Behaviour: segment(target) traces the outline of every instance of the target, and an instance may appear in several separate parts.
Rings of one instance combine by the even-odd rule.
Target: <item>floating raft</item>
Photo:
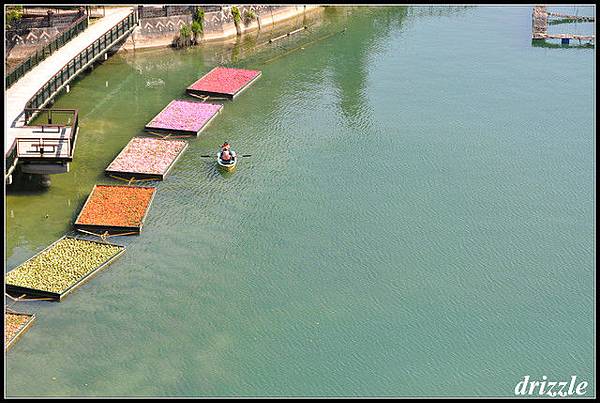
[[[167,140],[151,138],[138,137],[134,137],[111,163],[105,170],[105,174],[128,179],[150,179],[163,180],[174,165],[177,160],[188,146],[187,141],[177,140]]]
[[[149,131],[168,132],[185,135],[197,136],[214,118],[219,113],[223,106],[219,104],[215,104],[183,100],[173,100],[156,116],[144,127]]]
[[[136,234],[140,233],[156,191],[156,187],[105,185],[95,185],[84,205],[74,224],[75,228],[95,232],[113,234],[126,233]]]
[[[231,99],[235,97],[261,76],[261,71],[255,70],[249,70],[232,68],[216,67],[191,85],[186,90],[189,95],[209,96]]]
[[[5,335],[5,351],[7,351],[30,327],[33,323],[35,316],[34,314],[23,313],[6,310],[5,313],[5,327],[4,331]]]
[[[97,272],[110,264],[125,251],[125,247],[109,243],[86,240],[73,237],[64,236],[39,253],[5,275],[6,290],[9,294],[18,296],[25,295],[29,297],[46,298],[59,301],[90,278]]]

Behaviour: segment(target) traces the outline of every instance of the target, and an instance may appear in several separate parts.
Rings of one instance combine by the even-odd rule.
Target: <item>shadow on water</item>
[[[568,48],[589,49],[593,49],[594,45],[590,43],[575,44],[569,43],[571,44],[556,43],[548,42],[544,40],[532,40],[532,47],[547,48]]]
[[[12,195],[23,196],[32,195],[39,196],[49,192],[49,186],[43,183],[45,179],[42,175],[35,175],[23,173],[17,169],[13,175],[13,181],[11,185],[6,187],[6,195]]]
[[[552,25],[570,24],[577,23],[590,23],[590,21],[586,21],[582,22],[577,20],[573,18],[563,18],[565,19],[555,20],[549,20],[548,23],[549,26]]]
[[[230,171],[226,171],[226,170],[215,167],[216,172],[223,178],[225,179],[229,179],[234,175],[235,171],[236,170]]]

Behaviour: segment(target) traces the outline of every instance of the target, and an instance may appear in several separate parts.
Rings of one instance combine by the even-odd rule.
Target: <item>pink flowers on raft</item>
[[[173,100],[155,117],[146,125],[146,129],[174,130],[198,133],[214,115],[218,113],[223,105],[181,100]]]
[[[153,174],[164,175],[173,162],[186,147],[187,142],[179,140],[167,140],[138,137],[134,137],[121,152],[111,163],[106,170],[114,172]]]
[[[221,67],[217,67],[201,78],[189,87],[188,90],[204,91],[225,94],[233,95],[242,89],[246,85],[258,76],[262,72],[255,70],[250,70],[230,68]]]

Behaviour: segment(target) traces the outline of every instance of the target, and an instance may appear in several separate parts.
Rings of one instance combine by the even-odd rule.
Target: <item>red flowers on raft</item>
[[[233,96],[251,81],[261,74],[261,72],[257,70],[250,70],[230,68],[220,67],[216,67],[204,76],[187,88],[188,90],[201,91],[225,94]]]

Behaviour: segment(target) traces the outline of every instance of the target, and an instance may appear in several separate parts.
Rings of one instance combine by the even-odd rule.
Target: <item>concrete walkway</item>
[[[4,149],[5,155],[16,139],[24,123],[23,111],[26,104],[40,88],[66,64],[90,45],[131,13],[132,7],[106,8],[106,16],[93,23],[84,31],[70,41],[23,76],[5,92],[5,136]]]

